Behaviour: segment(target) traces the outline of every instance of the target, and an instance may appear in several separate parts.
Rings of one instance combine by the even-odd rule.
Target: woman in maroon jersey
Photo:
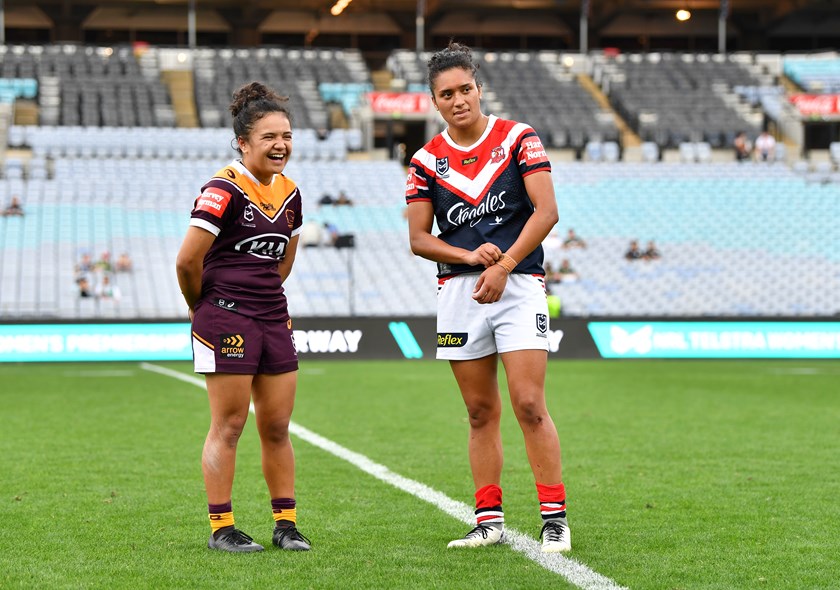
[[[208,542],[209,548],[232,552],[260,551],[264,548],[234,526],[231,498],[237,444],[253,402],[261,446],[263,474],[269,489],[275,526],[271,542],[282,549],[310,550],[310,542],[296,529],[295,458],[288,431],[296,392],[298,362],[283,286],[293,267],[302,222],[300,193],[294,183],[282,174],[292,151],[292,126],[286,100],[256,81],[237,90],[230,106],[238,151],[242,158],[232,161],[203,186],[201,195],[196,199],[187,233],[177,257],[177,275],[192,323],[195,371],[205,375],[212,419],[201,457],[212,533]]]
[[[548,318],[541,244],[558,220],[549,160],[539,138],[529,125],[485,115],[480,106],[481,88],[470,49],[452,42],[448,47],[434,54],[428,62],[429,85],[435,106],[448,127],[417,152],[411,160],[406,192],[411,247],[414,253],[438,263],[438,358],[449,360],[466,406],[470,422],[469,455],[476,493],[476,526],[463,537],[450,542],[448,547],[479,547],[504,541],[504,520],[500,482],[503,458],[500,430],[501,401],[496,371],[500,357],[504,366],[512,405],[523,433],[529,462],[535,478],[542,522],[542,550],[549,553],[571,549],[562,479],[559,438],[544,401],[548,343]],[[441,233],[431,234],[435,220]]]

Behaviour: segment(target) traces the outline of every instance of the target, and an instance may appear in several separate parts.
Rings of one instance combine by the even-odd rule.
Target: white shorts
[[[437,345],[437,358],[451,360],[471,360],[497,353],[531,349],[548,350],[548,312],[544,279],[540,276],[515,273],[509,276],[505,290],[498,302],[490,304],[479,304],[472,297],[479,274],[471,273],[456,276],[445,280],[438,288]]]

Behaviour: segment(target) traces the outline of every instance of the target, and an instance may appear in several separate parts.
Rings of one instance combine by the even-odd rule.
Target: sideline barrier
[[[555,319],[546,324],[543,318],[537,318],[533,328],[546,336],[552,359],[681,358],[840,358],[840,321],[788,320],[649,320],[609,320]],[[190,325],[183,322],[164,323],[120,323],[0,324],[0,362],[143,361],[186,360],[192,359]],[[302,318],[294,322],[294,336],[300,359],[434,359],[438,337],[434,318]]]

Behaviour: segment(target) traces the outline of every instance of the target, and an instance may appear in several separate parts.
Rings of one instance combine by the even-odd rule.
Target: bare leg
[[[503,456],[500,429],[501,405],[497,376],[497,357],[496,354],[479,359],[464,361],[449,361],[466,406],[470,422],[469,457],[476,491],[490,484],[499,485],[503,462]]]
[[[248,416],[252,375],[217,374],[206,375],[206,381],[211,414],[211,422],[202,453],[202,467],[209,504],[224,504],[231,500],[237,445]]]
[[[254,380],[254,402],[257,426],[261,442],[262,467],[264,476],[272,498],[294,498],[295,488],[295,457],[288,430],[295,399],[297,380],[297,371],[273,375],[257,375]]]
[[[545,399],[545,377],[547,361],[547,352],[539,350],[522,350],[501,354],[502,360],[505,367],[512,405],[524,437],[527,456],[536,482],[549,485],[562,483],[560,442],[555,426],[547,410]]]

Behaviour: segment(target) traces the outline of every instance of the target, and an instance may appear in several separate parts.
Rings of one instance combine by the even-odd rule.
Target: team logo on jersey
[[[230,359],[233,358],[240,359],[244,358],[245,346],[244,338],[239,334],[222,334],[220,337],[220,347],[219,352],[221,357]]]
[[[468,333],[437,333],[437,347],[462,347],[466,345],[468,338]]]
[[[497,163],[502,162],[505,158],[505,152],[504,147],[499,146],[492,149],[491,154],[491,163]]]
[[[539,333],[538,335],[545,335],[548,328],[548,315],[539,313],[536,316],[536,326]]]
[[[292,210],[286,209],[285,214],[286,219],[289,229],[292,229],[294,225],[295,217],[295,212]]]
[[[436,158],[436,170],[438,175],[442,178],[446,178],[449,170],[449,161],[447,156],[442,158]]]
[[[280,234],[268,233],[250,237],[237,243],[234,247],[235,251],[247,253],[262,259],[282,260],[285,255],[285,251],[290,237]]]

